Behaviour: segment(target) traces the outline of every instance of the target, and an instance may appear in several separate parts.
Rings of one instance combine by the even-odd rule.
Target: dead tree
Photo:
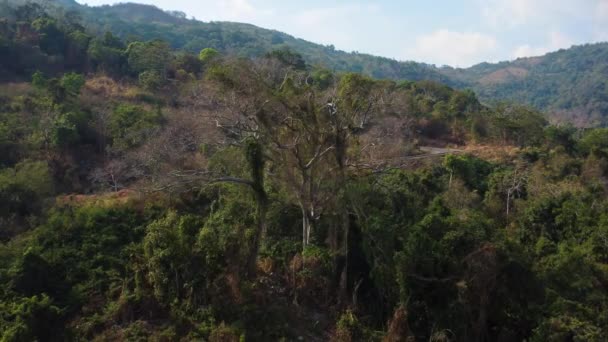
[[[525,192],[525,188],[528,182],[529,174],[525,166],[518,165],[514,170],[506,175],[503,179],[503,186],[506,198],[506,216],[508,217],[511,211],[511,204],[514,198],[518,198],[522,196]]]
[[[306,73],[293,73],[287,75],[280,86],[277,99],[280,103],[283,114],[282,118],[274,128],[275,132],[271,136],[276,160],[282,164],[280,177],[293,194],[302,214],[302,244],[304,249],[309,243],[314,224],[321,216],[331,196],[331,192],[325,187],[327,182],[332,176],[330,171],[332,167],[329,156],[335,147],[331,138],[331,127],[328,123],[326,114],[323,108],[323,102],[319,100],[319,91],[307,84]]]

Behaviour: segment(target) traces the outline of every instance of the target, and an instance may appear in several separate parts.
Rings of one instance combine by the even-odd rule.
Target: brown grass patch
[[[30,83],[24,82],[18,82],[16,83],[4,83],[0,84],[0,97],[11,98],[22,95],[24,95],[32,91],[32,87]]]
[[[271,258],[267,257],[268,258],[260,258],[257,262],[257,269],[264,274],[269,275],[274,272],[275,268],[275,264],[273,260]]]
[[[519,67],[508,67],[506,68],[497,70],[480,78],[478,82],[483,85],[488,85],[505,83],[509,81],[521,79],[526,78],[529,72],[527,69]]]
[[[403,306],[399,306],[395,311],[392,318],[389,323],[388,331],[385,337],[384,336],[383,342],[406,342],[414,340],[410,333],[409,325],[407,321],[408,317],[406,310]]]
[[[102,104],[105,103],[109,100],[115,99],[125,101],[137,102],[140,103],[142,97],[145,97],[147,93],[142,90],[135,85],[124,82],[117,81],[107,76],[102,75],[100,76],[95,76],[87,79],[81,95],[85,102]]]
[[[479,158],[493,162],[504,162],[512,160],[520,153],[521,149],[517,147],[513,146],[503,145],[468,145],[464,147],[465,154],[466,153],[473,155]]]
[[[92,205],[106,207],[118,206],[127,204],[142,199],[136,191],[128,189],[125,189],[115,192],[88,195],[80,194],[73,194],[58,196],[56,199],[56,204],[62,206],[79,206]]]

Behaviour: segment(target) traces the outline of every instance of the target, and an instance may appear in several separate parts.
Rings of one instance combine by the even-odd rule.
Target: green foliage
[[[285,65],[293,68],[297,70],[304,70],[306,67],[306,63],[301,55],[295,52],[288,48],[283,48],[285,49],[274,50],[266,54],[266,58],[275,59],[281,63]]]
[[[570,126],[548,126],[545,116],[526,106],[502,104],[486,106],[488,98],[523,96],[523,102],[545,108],[581,108],[585,101],[566,96],[554,104],[550,102],[566,89],[554,82],[569,72],[559,60],[552,71],[544,57],[531,66],[526,59],[516,62],[531,90],[511,79],[492,84],[508,64],[480,65],[464,71],[394,61],[312,45],[280,33],[232,23],[197,23],[181,15],[134,4],[90,8],[81,8],[88,32],[105,33],[91,38],[74,13],[28,5],[0,23],[0,76],[13,81],[0,96],[0,334],[5,340],[236,340],[327,339],[329,330],[335,340],[378,340],[396,307],[403,308],[402,329],[419,340],[605,340],[608,323],[605,286],[608,282],[608,221],[607,208],[608,142],[606,129],[578,130]],[[466,144],[474,139],[491,147],[466,154],[412,157],[416,167],[403,166],[401,144]],[[98,180],[126,190],[108,194],[94,192]],[[312,221],[313,242],[302,249],[302,226]],[[561,53],[583,57],[587,48],[601,57],[602,48],[591,46]],[[603,82],[585,72],[580,75],[588,88]],[[484,78],[481,96],[449,86],[479,88]],[[370,77],[409,78],[404,82],[380,81]],[[219,58],[226,53],[240,57],[266,57],[253,62],[245,58]],[[509,154],[488,149],[504,144]],[[574,82],[572,94],[580,94],[578,77]],[[433,81],[451,79],[449,85]],[[590,110],[602,108],[599,100]]]
[[[148,270],[148,278],[154,289],[154,293],[159,301],[169,303],[173,300],[182,300],[187,297],[191,301],[195,301],[197,297],[204,297],[206,289],[201,284],[211,277],[211,272],[205,265],[201,255],[196,246],[196,242],[199,230],[202,226],[200,219],[190,216],[179,217],[175,212],[170,212],[166,217],[151,223],[147,228],[147,232],[143,242],[144,254]]]
[[[608,155],[608,128],[599,128],[597,129],[592,129],[586,132],[579,142],[579,150],[584,153],[587,154],[594,152],[596,153],[600,153],[604,155]]]
[[[443,166],[451,173],[451,177],[454,176],[460,177],[469,188],[477,190],[482,196],[487,189],[487,185],[485,181],[492,171],[493,167],[489,162],[481,159],[466,155],[449,155],[444,158]]]
[[[75,96],[79,94],[81,90],[85,83],[85,79],[82,75],[74,73],[67,73],[62,76],[60,81],[60,85],[65,89],[68,94]]]
[[[549,112],[554,120],[564,124],[570,123],[579,126],[602,126],[606,124],[606,117],[602,114],[606,109],[606,93],[607,85],[605,77],[600,76],[605,74],[608,51],[606,42],[597,44],[585,44],[549,53],[543,56],[493,64],[483,63],[460,72],[454,69],[448,70],[448,73],[468,83],[481,99],[497,101],[506,100],[528,105]]]
[[[125,48],[108,30],[125,40],[151,41],[159,39],[168,43],[172,48],[198,55],[203,49],[212,49],[222,54],[229,53],[244,57],[259,57],[279,51],[290,51],[301,55],[306,64],[320,66],[339,72],[358,72],[378,79],[409,80],[431,80],[462,89],[472,89],[483,102],[512,101],[550,112],[552,117],[562,123],[573,121],[578,126],[600,126],[606,124],[605,112],[607,107],[606,90],[608,86],[604,78],[608,50],[606,43],[588,44],[565,49],[542,56],[492,64],[482,63],[466,69],[458,69],[408,61],[404,62],[355,52],[349,53],[309,42],[278,32],[240,23],[217,22],[205,23],[185,18],[149,5],[133,4],[117,4],[113,6],[91,7],[70,3],[68,8],[79,15],[73,18],[62,15],[48,15],[63,11],[53,6],[38,6],[36,10],[20,3],[13,16],[32,23],[41,41],[42,55],[13,44],[10,53],[2,55],[7,59],[10,72],[29,74],[46,66],[54,68],[57,64],[44,55],[65,55],[69,65],[84,69],[82,54],[84,46],[93,66],[117,75],[127,72],[120,54]],[[466,101],[475,104],[471,96],[464,93],[446,104],[447,109],[460,111]],[[101,38],[90,38],[81,27],[78,16],[88,31],[94,33]],[[141,65],[133,60],[133,75],[142,73]],[[290,61],[286,64],[305,66],[296,59]]]
[[[204,64],[202,65],[207,65],[212,62],[220,56],[220,54],[216,49],[210,48],[205,48],[200,51],[198,56],[199,60]]]
[[[335,76],[331,71],[326,69],[319,68],[315,70],[314,70],[312,74],[312,77],[314,81],[314,84],[321,89],[326,89],[332,84],[335,82]]]
[[[367,101],[370,100],[368,95],[371,91],[373,84],[374,84],[372,79],[356,73],[350,73],[341,77],[339,85],[339,96],[344,102],[350,110],[367,107]]]
[[[40,214],[43,207],[44,200],[53,193],[54,184],[48,167],[45,162],[31,161],[22,161],[13,167],[0,170],[0,219],[7,223],[1,237],[3,240],[12,235],[10,222],[16,219],[24,219],[32,215]]]
[[[139,79],[139,83],[141,87],[147,90],[155,90],[159,89],[163,82],[161,75],[157,71],[153,70],[148,70],[139,74],[138,79]]]
[[[151,131],[159,125],[162,119],[162,114],[158,111],[148,111],[138,106],[125,104],[119,104],[114,110],[111,115],[109,125],[109,131],[114,143],[117,148],[126,148],[136,146],[142,142],[147,134],[151,133]]]
[[[351,310],[347,310],[340,315],[337,321],[335,329],[332,335],[332,341],[356,341],[360,340],[373,341],[380,340],[381,335],[365,326]]]
[[[521,146],[528,145],[538,145],[543,141],[544,135],[544,129],[547,124],[545,117],[539,112],[533,109],[521,106],[512,106],[500,105],[496,107],[492,119],[494,122],[496,129],[495,135],[502,138],[506,142],[513,143]]]
[[[576,146],[576,141],[575,137],[576,129],[571,125],[566,125],[564,126],[550,126],[545,129],[545,135],[547,144],[554,147],[561,146],[567,151],[571,153],[575,150]]]
[[[15,302],[3,302],[1,305],[0,328],[1,336],[3,341],[17,341],[40,340],[59,341],[68,336],[60,323],[62,321],[63,311],[53,304],[52,300],[48,295],[42,295],[22,298]]]
[[[46,82],[48,82],[46,78],[42,72],[38,71],[36,71],[32,76],[32,82],[31,82],[34,87],[41,90],[46,88],[48,83]]]
[[[106,32],[103,39],[97,38],[92,40],[88,49],[87,54],[93,66],[99,70],[102,70],[112,74],[118,75],[127,68],[126,63],[127,63],[125,55],[123,53],[125,47],[121,40],[114,36],[110,32]]]
[[[155,72],[163,82],[165,80],[167,67],[170,59],[170,52],[168,44],[159,40],[154,40],[147,42],[132,42],[127,48],[125,52],[129,68],[136,74],[140,74],[146,72]]]
[[[195,77],[201,73],[203,65],[206,63],[197,58],[194,54],[186,53],[181,52],[177,55],[174,62],[174,67],[177,72],[183,71],[184,73],[195,76]]]
[[[31,296],[43,294],[47,294],[52,296],[61,298],[66,295],[67,288],[62,278],[61,270],[54,268],[43,258],[32,250],[27,250],[24,254],[9,271],[11,278],[11,289],[16,292],[24,296]]]
[[[65,33],[59,28],[56,20],[51,18],[38,18],[31,23],[32,28],[38,32],[40,41],[39,44],[41,49],[45,52],[51,55],[55,55],[63,53],[66,47],[66,40]]]

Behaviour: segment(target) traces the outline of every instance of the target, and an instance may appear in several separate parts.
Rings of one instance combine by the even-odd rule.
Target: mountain
[[[414,62],[400,62],[396,60],[359,53],[340,51],[331,46],[326,46],[309,42],[275,30],[265,29],[249,24],[230,22],[203,22],[187,18],[186,13],[174,11],[164,11],[154,6],[134,3],[123,3],[110,6],[90,7],[81,5],[71,0],[63,0],[51,2],[45,2],[43,6],[60,7],[79,12],[87,28],[97,34],[102,34],[106,31],[110,31],[121,38],[129,40],[144,40],[161,39],[170,43],[172,48],[196,53],[205,48],[210,47],[223,52],[245,57],[258,57],[270,51],[287,47],[301,54],[309,64],[317,65],[337,71],[361,72],[376,78],[407,80],[433,80],[453,86],[465,86],[445,75],[432,65]],[[23,0],[8,0],[19,3]]]
[[[551,119],[558,123],[571,123],[577,126],[606,126],[608,122],[608,43],[598,43],[571,47],[537,57],[521,58],[514,61],[494,64],[484,63],[465,69],[442,69],[443,74],[465,84],[476,92],[480,98],[486,101],[506,100],[530,105],[549,113]]]
[[[490,103],[501,101],[516,102],[532,106],[547,112],[551,120],[558,123],[569,123],[579,126],[608,126],[608,43],[582,45],[540,56],[493,64],[483,63],[464,69],[444,67],[409,61],[404,62],[355,52],[340,51],[331,46],[315,44],[278,31],[265,29],[248,24],[229,22],[203,22],[188,18],[184,12],[165,11],[150,5],[127,3],[96,7],[83,6],[72,0],[58,0],[51,2],[45,1],[43,6],[53,8],[58,12],[77,11],[89,30],[99,35],[109,31],[128,41],[161,39],[170,43],[172,48],[197,53],[204,48],[211,47],[223,52],[246,57],[257,57],[275,49],[289,48],[301,54],[308,63],[336,71],[359,72],[379,79],[410,80],[430,80],[440,82],[455,88],[474,90],[483,102]],[[8,0],[13,3],[23,3],[23,0]]]
[[[473,91],[454,89],[438,82],[377,80],[359,73],[333,72],[310,65],[295,51],[277,50],[251,60],[208,49],[196,55],[173,50],[166,41],[148,39],[196,26],[216,28],[217,47],[239,55],[269,31],[238,24],[207,24],[188,21],[182,13],[165,13],[149,7],[125,11],[123,6],[88,9],[67,1],[52,14],[32,4],[8,10],[0,1],[0,341],[341,341],[587,341],[608,342],[608,128],[580,129],[550,125],[541,112],[513,104],[482,105]],[[476,85],[505,83],[535,74],[533,66],[504,64],[463,70],[412,64],[426,73]],[[228,33],[243,37],[245,32],[227,27],[247,27],[252,40],[245,44]],[[107,32],[95,37],[97,31],[117,30],[127,41]],[[151,35],[143,41],[130,37],[139,32]],[[336,52],[347,63],[352,55]]]

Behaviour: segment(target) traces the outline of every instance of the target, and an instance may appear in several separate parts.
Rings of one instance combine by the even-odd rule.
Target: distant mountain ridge
[[[458,80],[474,90],[480,98],[486,101],[508,100],[530,105],[548,112],[552,120],[561,123],[569,123],[579,126],[608,126],[608,42],[575,46],[537,57],[521,58],[513,61],[494,64],[484,63],[465,69],[442,69],[445,75]]]
[[[402,62],[392,59],[353,52],[340,51],[333,47],[312,43],[275,30],[264,29],[250,24],[227,22],[204,22],[188,19],[186,13],[174,11],[164,11],[154,6],[130,3],[92,7],[81,5],[72,0],[40,1],[47,7],[57,7],[79,12],[88,29],[98,34],[109,31],[127,40],[131,37],[144,40],[161,39],[170,43],[172,47],[196,53],[204,48],[211,47],[223,52],[248,57],[255,57],[276,49],[287,47],[301,54],[308,63],[337,71],[360,72],[376,78],[400,80],[428,80],[440,82],[455,88],[469,88],[475,91],[483,102],[514,101],[529,105],[548,112],[552,121],[580,126],[608,126],[608,43],[588,44],[550,53],[543,56],[526,58],[492,64],[482,63],[465,69],[437,66],[412,61]],[[23,4],[24,0],[9,0],[10,3]]]

